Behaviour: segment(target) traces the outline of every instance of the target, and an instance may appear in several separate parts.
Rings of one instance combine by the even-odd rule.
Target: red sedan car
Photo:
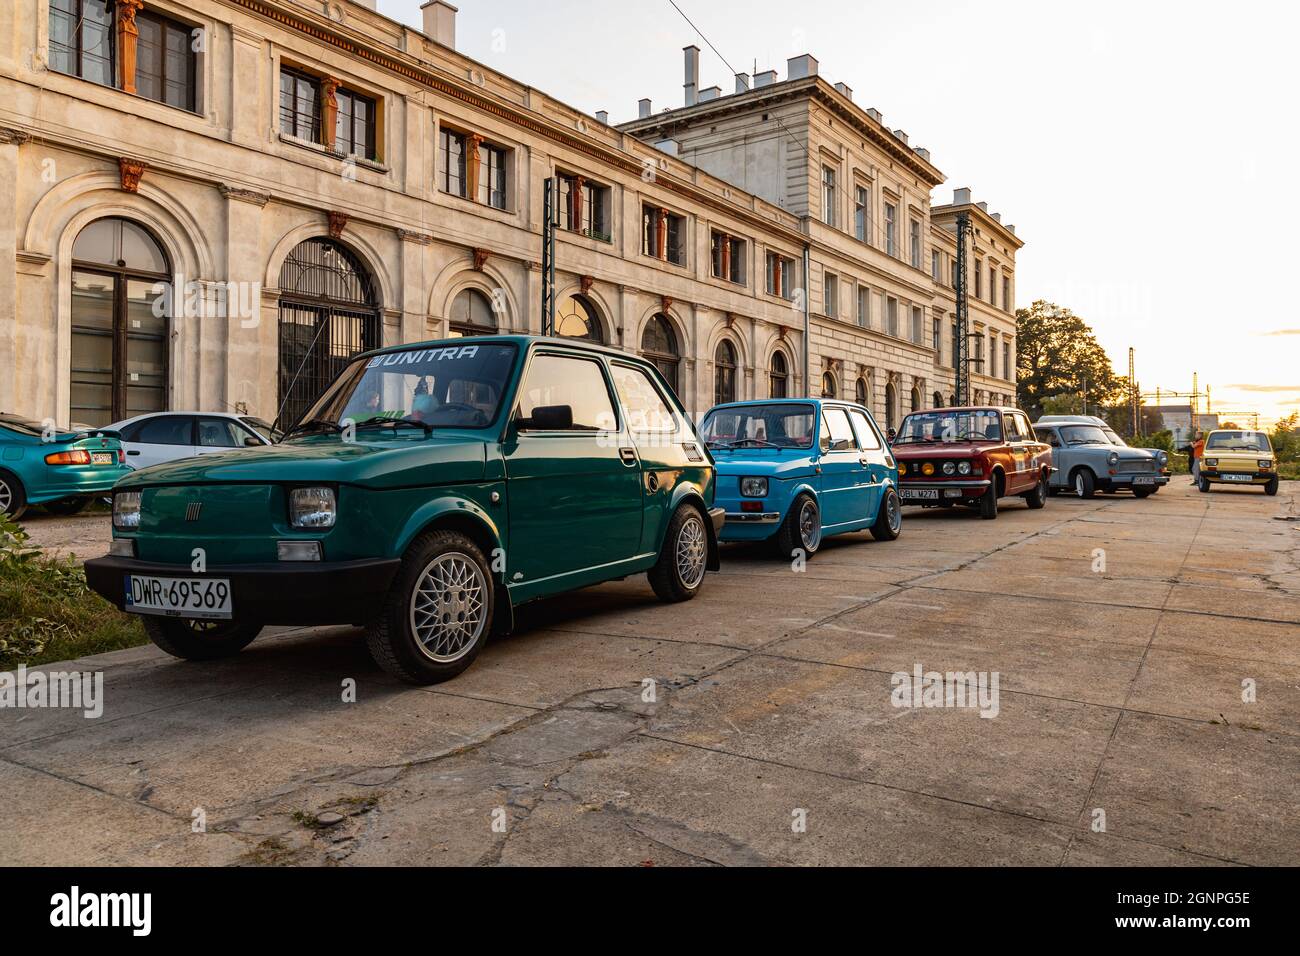
[[[899,466],[901,500],[904,504],[950,508],[958,504],[977,508],[982,518],[996,519],[1000,499],[1013,496],[1022,497],[1031,509],[1043,508],[1047,500],[1049,479],[1052,471],[1050,446],[1038,440],[1025,414],[1015,408],[990,406],[919,411],[908,415],[890,441]]]

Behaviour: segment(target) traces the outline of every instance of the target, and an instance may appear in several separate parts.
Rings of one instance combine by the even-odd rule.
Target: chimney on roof
[[[880,111],[873,107],[866,111],[870,118],[874,120],[874,121],[883,125],[883,117]]]
[[[1001,222],[1001,214],[996,212],[991,214],[992,219],[1000,224]]]
[[[978,209],[986,213],[988,212],[988,205],[986,201],[982,201],[976,204]]]
[[[800,79],[818,75],[818,61],[808,53],[795,57],[789,58],[787,62],[788,66],[788,80]]]
[[[915,147],[914,152],[922,159],[928,163],[931,159],[930,151],[926,148],[920,147]]]
[[[700,102],[710,101],[718,98],[721,94],[721,88],[717,86],[713,86],[700,92],[699,97]]]
[[[1013,236],[1016,232],[1016,227],[1014,224],[1010,224],[1005,227]]]
[[[838,82],[833,86],[839,93],[849,100],[853,100],[853,89],[842,82]]]
[[[685,99],[685,107],[695,106],[698,101],[699,79],[699,57],[700,51],[697,46],[692,45],[684,48],[685,79],[684,83]]]
[[[749,73],[737,73],[735,76],[735,92],[738,94],[746,92],[751,88],[751,82]]]
[[[954,188],[954,205],[963,205],[970,204],[972,196],[970,187]]]
[[[442,0],[431,0],[421,5],[423,21],[423,32],[438,44],[455,49],[455,25],[458,8]]]
[[[776,81],[777,74],[775,70],[769,70],[754,75],[754,88],[756,89],[768,86],[774,84]]]
[[[377,10],[376,0],[353,0],[353,2],[372,10]]]
[[[638,119],[650,118],[652,111],[652,101],[648,98],[644,98],[638,101]]]
[[[607,111],[601,110],[603,111],[597,111],[595,115],[597,120],[603,124],[608,125],[609,119],[609,115]]]
[[[893,135],[905,145],[908,145],[908,137],[905,131],[901,129],[893,130]]]

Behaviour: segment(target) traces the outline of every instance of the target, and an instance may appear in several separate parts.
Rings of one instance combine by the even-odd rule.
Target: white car
[[[139,469],[174,460],[246,447],[258,447],[273,444],[274,434],[270,426],[253,416],[224,413],[190,412],[155,412],[134,417],[106,426],[106,430],[118,432],[130,466]]]

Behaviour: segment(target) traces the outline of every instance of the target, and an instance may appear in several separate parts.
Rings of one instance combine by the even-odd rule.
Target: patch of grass
[[[5,516],[0,516],[0,669],[12,669],[20,664],[35,665],[135,646],[147,641],[139,620],[121,612],[88,588],[82,567],[74,560],[47,557],[31,545],[23,528]]]
[[[244,853],[240,861],[243,865],[254,866],[284,866],[292,864],[297,854],[277,838],[271,837],[264,840],[254,848]]]

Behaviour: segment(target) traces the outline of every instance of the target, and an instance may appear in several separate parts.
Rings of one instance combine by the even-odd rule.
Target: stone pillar
[[[221,95],[228,97],[227,102],[219,104],[215,97],[204,97],[208,113],[221,108],[229,111],[232,141],[253,146],[266,140],[266,126],[261,109],[253,107],[264,102],[263,76],[265,68],[261,37],[238,26],[232,26],[232,67],[228,90]],[[278,106],[275,113],[274,127],[279,130]]]
[[[223,314],[206,320],[213,328],[213,334],[203,336],[204,341],[225,341],[225,346],[220,368],[213,371],[222,378],[221,399],[227,411],[242,405],[252,414],[272,422],[278,412],[278,313],[275,297],[264,298],[263,279],[267,253],[262,250],[262,211],[270,197],[266,194],[242,188],[223,186],[220,191],[226,200],[226,307]]]
[[[401,299],[401,342],[406,343],[418,342],[428,338],[427,322],[429,313],[428,290],[428,281],[425,268],[425,258],[428,247],[432,241],[432,236],[424,233],[400,229],[396,232],[401,242],[401,261],[400,280],[402,288]]]
[[[26,410],[30,415],[36,410],[26,408],[26,402],[19,403],[16,393],[14,367],[18,354],[17,269],[18,230],[17,217],[17,186],[19,174],[19,146],[30,139],[29,134],[19,130],[0,127],[0,355],[9,357],[3,362],[8,368],[7,373],[0,374],[0,410],[13,411]]]

